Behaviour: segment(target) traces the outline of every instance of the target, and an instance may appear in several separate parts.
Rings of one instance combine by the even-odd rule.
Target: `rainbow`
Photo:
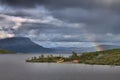
[[[101,46],[96,42],[94,37],[93,36],[89,34],[87,38],[92,44],[95,50],[98,51],[102,51],[103,50]]]
[[[96,51],[102,51],[103,50],[101,46],[96,43],[98,42],[92,42],[92,44],[93,44]]]
[[[91,42],[92,44],[92,45],[96,51],[103,51],[103,48],[95,41],[95,37],[91,34],[88,34],[88,32],[85,37],[85,38]],[[86,32],[85,29],[84,31]]]
[[[87,34],[88,37],[87,38],[92,44],[95,50],[98,51],[103,51],[103,48],[95,41],[94,37],[91,36],[93,35]]]

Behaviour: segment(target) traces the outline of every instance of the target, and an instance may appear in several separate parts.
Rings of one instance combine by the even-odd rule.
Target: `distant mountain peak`
[[[9,50],[14,52],[21,53],[33,53],[31,52],[35,53],[44,52],[48,52],[52,50],[48,48],[45,48],[35,43],[30,39],[26,37],[13,37],[11,38],[1,39],[0,42],[0,48],[3,49]]]

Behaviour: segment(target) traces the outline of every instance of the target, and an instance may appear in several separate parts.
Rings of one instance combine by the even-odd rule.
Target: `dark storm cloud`
[[[14,13],[7,12],[3,14],[11,16],[15,16],[18,17],[16,16],[23,17],[27,17],[32,16],[30,14],[20,11],[16,12],[12,12]]]
[[[80,31],[80,28],[68,27],[64,26],[64,25],[61,27],[56,26],[51,24],[52,25],[48,24],[36,23],[24,23],[23,22],[22,27],[21,27],[16,31],[17,33],[24,32],[21,34],[23,34],[32,30],[36,31],[35,34],[35,35],[43,33],[46,34],[59,34],[66,35],[64,34],[70,35],[68,34],[72,35],[71,34],[73,35],[82,33],[82,31]],[[73,33],[70,32],[73,31]]]
[[[9,16],[22,17],[33,17],[34,15],[34,17],[39,14],[34,11],[38,11],[34,9],[19,9],[9,8],[5,8],[0,6],[1,9],[4,9],[2,10],[0,10],[0,14],[8,15]]]
[[[39,5],[42,5],[48,8],[55,9],[68,8],[79,7],[88,9],[92,8],[90,9],[95,8],[110,8],[112,10],[119,10],[120,5],[120,1],[118,0],[0,0],[2,4],[9,5],[7,6],[20,7],[29,7],[27,8],[31,7],[35,7]]]
[[[70,41],[74,42],[83,41],[83,37],[80,35],[78,34],[82,34],[82,32],[80,32],[80,28],[68,27],[57,27],[54,25],[50,25],[38,23],[37,24],[35,23],[36,24],[30,23],[23,23],[22,27],[20,27],[16,32],[15,30],[15,35],[18,36],[24,36],[29,37],[35,40],[40,41],[46,41],[61,42],[72,42]],[[78,35],[76,35],[77,33]]]
[[[84,29],[89,32],[96,33],[103,33],[101,34],[106,33],[110,33],[108,32],[119,34],[119,27],[120,29],[119,25],[120,26],[119,22],[120,20],[120,16],[119,14],[115,14],[115,13],[109,11],[103,10],[99,9],[101,10],[89,10],[77,8],[69,8],[71,9],[66,9],[54,11],[52,12],[53,16],[64,21],[75,22],[79,23],[83,23],[87,25],[83,27],[85,28]],[[115,29],[118,28],[117,30]]]
[[[2,17],[0,17],[0,20],[4,20],[4,18]]]
[[[120,1],[118,0],[0,0],[1,5],[0,8],[0,13],[5,15],[5,16],[10,18],[9,21],[13,18],[14,26],[18,28],[15,30],[11,30],[13,31],[12,33],[16,36],[26,36],[34,39],[35,40],[44,41],[63,42],[75,42],[84,41],[88,41],[90,40],[85,38],[91,36],[97,41],[119,41],[120,39],[120,38],[117,37],[120,37],[120,22],[119,24],[120,18],[120,13],[119,15],[120,9],[119,10],[120,5]],[[82,24],[76,27],[72,24],[74,23],[78,24]],[[2,20],[5,18],[1,17],[0,16],[0,20]],[[8,8],[6,11],[4,8],[4,6]],[[40,22],[45,19],[45,23]],[[82,29],[81,27],[82,25]]]
[[[90,41],[89,37],[90,37],[96,40],[97,41],[101,42],[102,41],[117,41],[120,40],[116,37],[119,37],[119,35],[117,36],[111,33],[106,33],[108,34],[103,33],[99,34],[91,33],[89,35],[89,32],[84,32],[78,28],[70,27],[72,28],[68,27],[69,28],[61,27],[57,27],[53,25],[41,24],[40,24],[24,23],[21,28],[20,28],[15,32],[14,32],[16,36],[24,36],[32,38],[33,40],[40,41],[45,41],[60,42],[81,42],[81,41],[83,42]],[[115,39],[117,38],[117,40]],[[23,27],[25,28],[22,28]],[[114,39],[111,39],[112,38]]]
[[[47,1],[45,0],[0,0],[2,4],[8,5],[8,6],[21,7],[34,7],[39,4],[44,4],[45,2],[45,5]]]

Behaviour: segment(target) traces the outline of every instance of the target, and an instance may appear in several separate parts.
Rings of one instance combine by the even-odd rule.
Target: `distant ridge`
[[[11,38],[1,39],[0,42],[0,48],[2,49],[9,50],[13,52],[20,53],[43,53],[41,52],[46,53],[44,52],[48,53],[46,52],[52,52],[52,49],[46,48],[43,47],[33,42],[28,38],[24,37],[13,37]]]
[[[100,45],[100,46],[103,50],[107,50],[112,49],[120,48],[120,46],[114,45]]]
[[[0,39],[0,49],[2,49],[10,51],[16,53],[72,53],[70,52],[74,51],[78,53],[87,52],[92,52],[97,50],[95,50],[95,46],[93,47],[78,47],[80,48],[72,47],[63,47],[49,48],[45,48],[33,42],[28,38],[24,37],[11,37],[13,38]],[[104,50],[113,49],[120,48],[120,46],[112,45],[98,45]]]
[[[87,52],[92,52],[96,51],[95,47],[97,46],[92,46],[94,47],[60,47],[54,48],[57,53],[72,53],[70,52],[74,51],[78,53]],[[120,46],[112,45],[98,45],[104,50],[115,49],[120,48]]]

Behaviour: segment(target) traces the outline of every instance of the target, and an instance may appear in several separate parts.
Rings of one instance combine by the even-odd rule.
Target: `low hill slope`
[[[0,49],[0,54],[11,54],[13,52],[6,50]]]
[[[113,50],[108,50],[97,52],[83,53],[80,57],[80,59],[81,63],[92,64],[105,65],[120,65],[120,49],[111,49]]]

